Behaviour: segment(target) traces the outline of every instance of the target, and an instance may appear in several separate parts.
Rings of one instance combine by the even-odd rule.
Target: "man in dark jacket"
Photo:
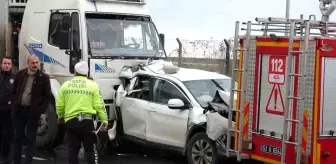
[[[51,98],[51,92],[50,79],[48,75],[39,70],[39,66],[40,62],[38,57],[35,55],[30,55],[27,62],[28,67],[24,69],[17,72],[11,97],[11,103],[13,116],[14,138],[14,149],[13,164],[20,164],[21,160],[22,152],[22,146],[27,145],[25,151],[25,155],[24,164],[31,164],[32,162],[35,146],[36,135],[40,117],[40,115],[46,111],[50,102]]]
[[[7,163],[9,160],[10,144],[12,140],[13,136],[12,127],[10,105],[9,107],[10,98],[9,100],[11,90],[13,86],[15,75],[11,72],[12,66],[12,62],[11,58],[7,57],[3,57],[5,58],[0,59],[1,66],[0,75],[0,136],[1,140],[0,145],[1,143],[0,150],[0,163]]]

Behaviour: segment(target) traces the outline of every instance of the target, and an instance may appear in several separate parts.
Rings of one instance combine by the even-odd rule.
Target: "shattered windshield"
[[[202,107],[206,107],[208,106],[208,102],[211,102],[214,98],[216,94],[217,90],[223,90],[227,92],[230,92],[231,84],[231,79],[207,79],[205,80],[197,80],[187,81],[183,82],[187,88],[195,98]],[[237,83],[235,83],[235,86],[237,86]]]
[[[89,54],[95,57],[115,57],[122,56],[126,58],[131,57],[166,57],[165,52],[159,40],[158,34],[154,25],[149,18],[145,17],[137,16],[129,16],[94,14],[87,14],[86,17],[87,30],[89,49]]]

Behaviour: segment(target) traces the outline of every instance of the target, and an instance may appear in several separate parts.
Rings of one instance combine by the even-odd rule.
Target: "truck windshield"
[[[182,82],[184,83],[186,87],[191,93],[202,107],[206,107],[208,106],[208,102],[211,102],[214,98],[216,94],[217,90],[223,90],[227,92],[230,92],[231,84],[231,79],[207,79],[203,80],[195,80]],[[237,86],[237,83],[234,84]]]
[[[166,56],[164,49],[163,49],[156,29],[154,24],[150,20],[150,18],[141,16],[128,16],[105,14],[86,14],[87,34],[88,35],[89,53],[93,57],[116,57],[122,56],[126,58],[146,57],[144,58],[152,57],[165,58]]]

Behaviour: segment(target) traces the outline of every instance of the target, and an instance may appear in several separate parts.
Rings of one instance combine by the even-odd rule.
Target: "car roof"
[[[176,73],[165,73],[162,66],[166,64],[170,65],[174,65],[170,62],[162,61],[158,61],[157,63],[150,65],[147,67],[151,70],[149,71],[138,71],[146,74],[151,74],[155,76],[163,77],[164,78],[168,76],[168,77],[172,77],[177,79],[181,81],[190,81],[197,80],[216,79],[231,79],[231,78],[225,75],[214,72],[207,71],[198,69],[186,68],[182,68],[180,67]]]
[[[211,79],[230,79],[230,77],[214,72],[207,71],[203,70],[196,69],[184,68],[180,68],[178,72],[173,74],[165,74],[171,76],[172,76],[182,81],[202,80]]]
[[[231,79],[230,77],[214,72],[206,71],[197,69],[183,68],[179,68],[178,72],[176,73],[166,73],[162,70],[158,71],[154,71],[157,73],[152,74],[160,77],[164,77],[162,78],[169,76],[169,77],[173,77],[181,81],[190,81],[197,80],[216,79]],[[146,72],[151,74],[153,73],[150,72]]]

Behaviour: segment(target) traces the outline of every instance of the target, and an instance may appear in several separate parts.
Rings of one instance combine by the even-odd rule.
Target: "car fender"
[[[184,155],[186,155],[187,147],[188,143],[192,136],[196,134],[197,133],[203,132],[206,133],[206,122],[200,122],[200,123],[189,125],[187,134],[186,139],[184,150]]]

